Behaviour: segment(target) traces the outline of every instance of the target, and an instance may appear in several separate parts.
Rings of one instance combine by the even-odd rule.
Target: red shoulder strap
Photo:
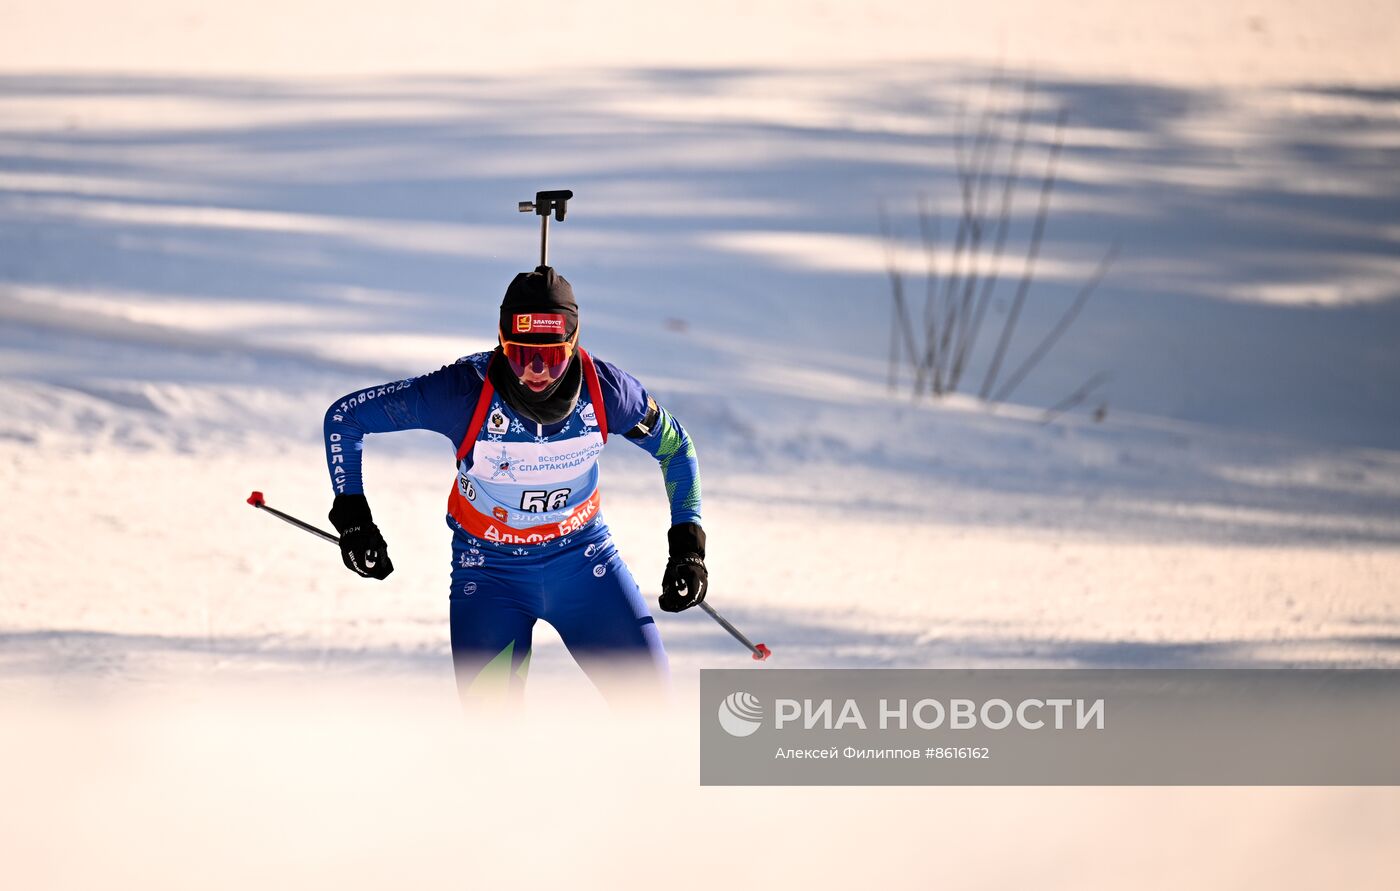
[[[590,355],[580,347],[578,351],[590,397],[595,413],[599,429],[604,443],[608,437],[608,428],[605,407],[595,365]]]
[[[489,373],[491,365],[495,360],[494,353],[487,365],[486,371],[483,376],[483,385],[465,436],[460,445],[457,454],[457,459],[459,463],[473,448],[483,426],[494,395],[494,388],[490,381]]]

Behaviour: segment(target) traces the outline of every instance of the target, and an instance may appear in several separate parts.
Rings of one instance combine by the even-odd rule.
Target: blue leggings
[[[632,576],[614,546],[608,529],[599,517],[584,530],[563,541],[525,548],[489,543],[468,535],[448,519],[454,530],[450,615],[452,651],[459,692],[465,704],[475,700],[520,699],[528,669],[533,625],[542,618],[555,628],[568,650],[596,687],[610,700],[638,686],[651,690],[664,689],[669,679],[668,661],[655,623]]]

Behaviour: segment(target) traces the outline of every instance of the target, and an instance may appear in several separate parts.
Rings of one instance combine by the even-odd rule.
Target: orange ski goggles
[[[564,372],[576,349],[577,331],[574,337],[563,343],[542,344],[524,343],[506,340],[502,334],[500,340],[503,352],[512,370],[517,377],[523,377],[527,371],[542,372],[546,374],[552,379],[560,377]]]

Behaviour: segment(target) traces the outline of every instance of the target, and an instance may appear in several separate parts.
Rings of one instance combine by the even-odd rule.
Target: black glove
[[[662,581],[662,593],[659,599],[659,607],[666,612],[679,612],[691,607],[704,600],[708,585],[708,574],[704,564],[705,546],[705,533],[699,525],[691,523],[673,525],[668,532],[669,552],[670,556]]]
[[[393,565],[387,553],[387,545],[379,530],[373,522],[369,506],[364,494],[336,495],[329,519],[339,533],[342,557],[346,567],[363,577],[384,580],[393,570]]]

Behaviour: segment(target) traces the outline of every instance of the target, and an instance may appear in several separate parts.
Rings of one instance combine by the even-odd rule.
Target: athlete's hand
[[[704,600],[708,584],[708,574],[704,563],[705,547],[705,533],[699,525],[692,523],[674,525],[668,532],[669,551],[670,555],[662,582],[662,593],[659,599],[659,607],[666,612],[679,612],[689,608]]]
[[[329,518],[340,534],[340,544],[343,561],[347,567],[363,577],[384,580],[394,569],[388,554],[386,543],[373,520],[365,495],[360,494],[336,496]]]

